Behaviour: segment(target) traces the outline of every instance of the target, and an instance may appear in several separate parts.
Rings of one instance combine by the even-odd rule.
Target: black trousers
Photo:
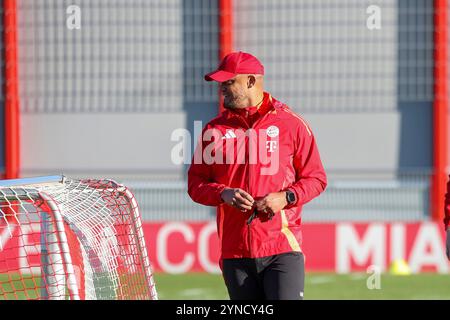
[[[231,300],[302,300],[304,289],[304,257],[302,253],[298,252],[292,252],[260,258],[253,258],[223,259],[222,264],[223,275],[228,291]]]

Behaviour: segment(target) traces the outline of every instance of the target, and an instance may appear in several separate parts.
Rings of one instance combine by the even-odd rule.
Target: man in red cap
[[[225,111],[205,126],[188,172],[188,193],[195,202],[205,205],[217,207],[217,225],[221,248],[220,266],[231,299],[303,299],[304,283],[304,258],[301,248],[301,210],[303,205],[323,192],[327,184],[326,176],[312,132],[307,123],[286,105],[278,101],[263,89],[264,66],[253,55],[243,52],[232,52],[224,58],[217,70],[205,75],[205,80],[219,82]]]

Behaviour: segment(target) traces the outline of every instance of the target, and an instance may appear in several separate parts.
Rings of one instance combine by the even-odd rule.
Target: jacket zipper
[[[251,222],[247,224],[248,232],[248,244],[250,257],[253,258],[252,247]],[[251,183],[251,167],[249,161],[249,152],[250,152],[249,148],[249,144],[248,142],[246,147],[248,151],[246,155],[249,167],[248,182],[248,189],[250,189]],[[250,126],[249,127],[250,129],[255,130],[255,124],[260,123],[266,118],[269,113],[268,111],[263,117],[257,120]],[[258,134],[256,131],[256,141],[258,144]],[[250,137],[248,141],[249,143],[250,141]],[[256,156],[257,158],[258,156],[258,152]],[[253,214],[253,210],[252,210],[251,214]]]
[[[251,168],[249,160],[249,154],[250,150],[249,149],[250,138],[248,135],[248,140],[246,144],[246,162],[248,166],[248,177],[247,184],[248,184],[247,188],[247,192],[251,193],[250,192],[251,182]],[[251,236],[251,231],[250,224],[247,224],[247,228],[248,236],[247,235],[248,248],[250,257],[252,257]],[[243,119],[244,123],[246,123],[248,129],[252,129],[253,127],[254,126],[250,126],[246,119]],[[253,212],[252,210],[251,215]]]
[[[251,169],[249,161],[249,147],[250,137],[249,140],[247,144],[246,145],[246,160],[248,164],[248,192],[250,191],[251,181]],[[251,258],[253,257],[251,243],[252,245],[251,236],[251,223],[247,224],[248,232],[248,238],[247,236],[249,253]],[[257,120],[250,126],[248,122],[241,116],[240,117],[247,126],[248,129],[253,129],[254,131],[254,125],[257,123],[261,123],[267,116],[270,112],[268,111],[262,118]],[[258,133],[256,136],[258,137]],[[253,212],[250,213],[253,214]]]

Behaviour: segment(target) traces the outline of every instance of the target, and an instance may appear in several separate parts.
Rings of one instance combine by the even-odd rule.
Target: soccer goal
[[[138,205],[135,198],[128,188],[111,180],[72,179],[62,176],[48,176],[26,179],[0,180],[0,300],[7,299],[157,299],[157,294],[145,242]]]

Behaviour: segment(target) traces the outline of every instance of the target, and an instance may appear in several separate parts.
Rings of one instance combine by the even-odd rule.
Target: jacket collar
[[[267,113],[267,112],[271,112],[275,109],[281,108],[282,104],[277,99],[273,98],[271,94],[267,92],[264,92],[264,99],[262,105],[258,108],[257,112],[259,112],[261,117]],[[234,110],[225,109],[227,110],[223,111],[223,115],[227,118],[231,118],[238,117],[240,116],[239,112],[233,111]]]

